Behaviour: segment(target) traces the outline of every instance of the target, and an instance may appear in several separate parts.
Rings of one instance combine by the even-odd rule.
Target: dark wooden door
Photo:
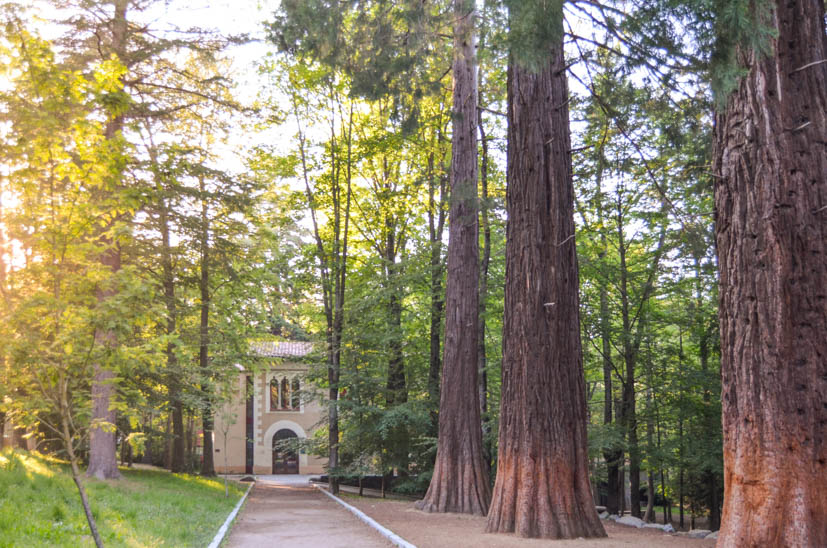
[[[276,432],[273,438],[273,474],[299,474],[299,465],[298,452],[293,448],[284,447],[282,442],[298,437],[295,433],[287,429],[283,429]]]

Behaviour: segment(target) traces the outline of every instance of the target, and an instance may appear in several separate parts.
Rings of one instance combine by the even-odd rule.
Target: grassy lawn
[[[121,468],[123,479],[109,482],[87,480],[85,484],[103,541],[106,546],[142,547],[147,546],[207,546],[247,487],[230,482],[230,498],[224,498],[223,481],[151,470],[130,470]],[[94,546],[76,487],[71,479],[68,464],[36,453],[30,454],[6,450],[0,454],[0,548],[15,547],[59,547]]]

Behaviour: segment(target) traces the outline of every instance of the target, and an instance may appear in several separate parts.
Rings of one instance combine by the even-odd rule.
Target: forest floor
[[[528,539],[506,534],[484,534],[486,518],[459,514],[430,514],[416,510],[412,502],[366,498],[342,493],[342,498],[418,548],[438,548],[448,546],[455,548],[518,548],[549,547],[549,540]],[[609,538],[595,539],[579,539],[556,541],[554,546],[585,548],[606,548],[618,546],[637,547],[709,548],[715,545],[715,540],[701,540],[667,534],[657,530],[635,528],[602,521]]]

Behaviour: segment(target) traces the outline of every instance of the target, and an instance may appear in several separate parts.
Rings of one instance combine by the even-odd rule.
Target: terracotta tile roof
[[[263,357],[303,357],[310,353],[313,349],[313,343],[309,342],[281,341],[282,342],[272,341],[255,341],[250,343],[250,348],[254,354]]]

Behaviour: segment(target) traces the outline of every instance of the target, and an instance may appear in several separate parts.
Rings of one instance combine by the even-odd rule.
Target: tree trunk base
[[[519,536],[529,538],[566,539],[571,538],[595,538],[607,536],[598,517],[587,478],[583,481],[569,463],[547,457],[537,460],[525,455],[519,455],[500,462],[498,477],[513,478],[507,481],[498,481],[488,518],[486,533],[513,533]],[[518,474],[517,470],[528,471],[528,474]]]

